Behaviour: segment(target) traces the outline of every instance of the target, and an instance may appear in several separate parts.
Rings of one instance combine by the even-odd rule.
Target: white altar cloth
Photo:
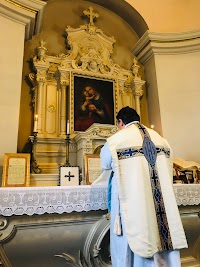
[[[174,184],[174,190],[176,198],[177,204],[178,206],[183,205],[185,206],[190,205],[199,205],[200,203],[200,184]]]
[[[54,213],[61,214],[65,212],[67,213],[97,210],[107,210],[107,186],[95,185],[91,186],[87,185],[82,186],[74,186],[66,187],[62,186],[40,187],[6,188],[0,188],[0,214],[4,216],[21,215],[25,214],[28,215],[50,213],[48,214]],[[200,205],[200,184],[174,184],[174,190],[178,206],[179,205]]]
[[[56,213],[61,214],[65,212],[70,213],[74,211],[77,212],[97,210],[107,210],[107,188],[100,186],[86,186],[62,186],[40,187],[32,187],[10,188],[0,188],[0,214],[4,216],[21,215],[25,214],[28,215],[38,214],[39,215],[46,213]]]

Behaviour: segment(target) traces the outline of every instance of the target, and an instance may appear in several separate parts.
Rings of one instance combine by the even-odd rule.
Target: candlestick
[[[32,132],[37,132],[38,124],[38,115],[36,113],[34,120],[34,131]]]
[[[34,130],[33,135],[30,139],[30,140],[32,144],[31,159],[31,163],[30,170],[31,168],[31,173],[33,173],[33,172],[38,174],[42,172],[42,169],[40,168],[39,167],[36,160],[36,151],[37,135],[37,131],[36,133]]]
[[[69,150],[70,138],[70,134],[67,134],[66,137],[65,141],[66,147],[66,160],[64,166],[71,166],[69,160]]]
[[[66,132],[68,134],[70,134],[70,124],[68,119],[67,121],[67,125],[66,129],[67,127]]]

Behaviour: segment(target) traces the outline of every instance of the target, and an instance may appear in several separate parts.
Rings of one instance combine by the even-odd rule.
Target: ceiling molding
[[[171,55],[189,53],[200,52],[200,30],[195,31],[179,33],[159,33],[151,32],[147,31],[134,46],[131,51],[138,59],[143,64],[147,61],[154,55]]]
[[[45,7],[46,3],[42,1],[38,0],[1,0],[0,7],[0,15],[1,15],[10,19],[25,26],[25,40],[31,39],[33,35],[34,35],[40,32],[42,24],[44,7]]]

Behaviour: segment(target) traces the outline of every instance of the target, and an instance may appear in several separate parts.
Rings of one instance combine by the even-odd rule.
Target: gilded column
[[[36,76],[37,84],[36,92],[35,97],[35,104],[34,117],[35,119],[37,115],[37,119],[34,120],[34,131],[38,132],[38,134],[41,134],[42,132],[42,112],[44,103],[43,102],[44,89],[44,85],[46,81],[47,71],[49,67],[49,62],[46,61],[46,55],[47,49],[45,46],[45,42],[42,40],[41,39],[37,54],[33,59],[34,66],[37,72]]]
[[[137,112],[140,116],[141,113],[140,108],[140,100],[143,94],[143,91],[142,86],[144,85],[145,81],[143,81],[139,83],[138,80],[136,83],[135,81],[131,84],[132,88],[133,94],[135,101],[135,108]]]
[[[37,113],[38,118],[37,125],[37,129],[38,134],[41,134],[42,132],[42,119],[43,115],[42,112],[43,102],[44,86],[46,79],[46,75],[47,69],[45,68],[41,68],[41,66],[38,66],[37,71],[36,79],[38,83],[36,94],[36,101],[35,112],[35,116]]]
[[[67,89],[69,85],[69,79],[70,75],[68,71],[67,73],[60,70],[61,76],[60,75],[61,92],[60,109],[60,135],[66,135],[66,131],[67,115]]]

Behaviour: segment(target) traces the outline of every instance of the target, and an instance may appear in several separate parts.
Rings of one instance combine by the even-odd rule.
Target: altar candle
[[[70,127],[69,120],[67,120],[67,134],[70,134]]]
[[[38,124],[38,115],[36,113],[34,120],[34,132],[37,132]]]

